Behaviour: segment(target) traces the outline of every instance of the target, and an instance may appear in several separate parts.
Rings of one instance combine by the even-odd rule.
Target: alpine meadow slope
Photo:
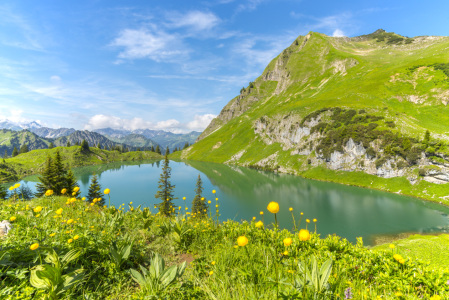
[[[370,34],[353,38],[341,37],[331,37],[314,32],[299,37],[267,66],[261,76],[241,90],[240,94],[229,102],[198,139],[197,143],[180,153],[180,159],[208,161],[246,166],[300,175],[305,177],[367,187],[416,196],[430,200],[446,202],[449,178],[449,60],[449,37],[424,36],[409,38],[380,30]]]

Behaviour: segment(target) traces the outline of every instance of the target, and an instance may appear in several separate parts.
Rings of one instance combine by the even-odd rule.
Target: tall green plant
[[[158,188],[160,190],[156,192],[155,198],[158,198],[162,201],[158,204],[159,212],[162,214],[168,216],[172,215],[173,211],[173,202],[174,198],[173,191],[176,185],[172,185],[170,181],[171,173],[171,168],[169,164],[168,156],[166,154],[163,164],[162,172],[160,176]]]
[[[104,205],[104,201],[105,201],[103,197],[104,197],[103,193],[101,191],[101,187],[99,183],[98,182],[98,178],[96,174],[95,173],[92,177],[90,186],[89,187],[88,194],[86,198],[89,202],[93,201],[93,199],[98,198],[102,199],[98,202],[102,205]]]
[[[30,284],[36,288],[46,290],[46,295],[44,299],[59,299],[67,291],[83,280],[84,276],[84,269],[80,268],[66,274],[63,274],[69,263],[77,259],[82,253],[82,249],[73,249],[60,258],[53,248],[49,248],[45,260],[49,264],[43,264],[35,266],[31,271]]]
[[[165,267],[165,261],[159,254],[155,253],[151,260],[149,270],[139,264],[141,273],[134,269],[130,269],[131,273],[132,279],[138,283],[145,294],[146,295],[156,299],[164,294],[168,287],[174,283],[178,279],[183,275],[186,266],[186,262],[183,262],[180,266],[174,265],[168,268]]]
[[[192,202],[192,212],[198,215],[199,214],[200,215],[207,216],[208,208],[206,201],[202,196],[203,187],[202,186],[202,181],[200,175],[198,175],[195,191],[196,194]]]

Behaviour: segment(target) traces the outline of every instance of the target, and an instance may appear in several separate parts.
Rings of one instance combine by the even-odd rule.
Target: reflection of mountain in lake
[[[269,173],[241,167],[190,161],[187,163],[207,175],[211,182],[219,187],[221,191],[237,199],[244,199],[240,204],[250,211],[253,216],[258,215],[259,209],[264,210],[269,201],[276,201],[280,203],[281,209],[279,213],[281,224],[288,228],[292,226],[291,215],[287,209],[292,206],[295,213],[304,212],[304,217],[309,219],[318,218],[318,232],[336,233],[345,236],[349,234],[353,236],[362,235],[362,231],[368,235],[381,232],[386,233],[395,233],[407,231],[423,232],[433,230],[437,225],[449,224],[447,216],[444,212],[449,212],[449,208],[443,207],[437,204],[395,194],[319,181],[310,180],[290,175]]]

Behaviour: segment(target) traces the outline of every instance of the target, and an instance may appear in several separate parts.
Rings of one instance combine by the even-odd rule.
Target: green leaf
[[[176,279],[177,275],[177,266],[171,266],[171,267],[165,270],[161,277],[160,281],[164,288],[168,286]]]
[[[331,273],[332,269],[332,260],[330,257],[326,262],[325,261],[321,267],[320,272],[321,277],[320,282],[320,287],[323,288],[326,284]]]
[[[138,271],[134,269],[130,269],[132,279],[138,283],[141,287],[142,288],[146,286],[146,281],[144,277]],[[140,266],[142,270],[142,268],[144,267]]]
[[[62,283],[62,288],[60,292],[61,293],[68,290],[75,285],[82,281],[84,277],[84,274],[85,270],[83,269],[78,269],[68,274],[62,276],[63,284]]]
[[[58,284],[62,281],[61,275],[59,270],[49,265],[39,265],[35,267],[31,270],[30,284],[35,287],[41,289],[55,289]]]
[[[78,248],[79,249],[73,249],[71,250],[67,253],[64,256],[61,260],[63,264],[64,267],[72,261],[78,258],[82,253],[82,249]]]

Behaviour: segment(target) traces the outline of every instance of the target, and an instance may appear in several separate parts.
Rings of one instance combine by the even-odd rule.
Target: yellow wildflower
[[[108,195],[110,193],[110,189],[108,188],[104,190],[104,194]]]
[[[32,210],[35,212],[38,213],[42,211],[42,206],[38,206]]]
[[[57,209],[55,213],[59,215],[61,215],[63,210],[64,209],[60,208],[58,210]]]
[[[48,236],[52,237],[55,236],[56,233],[52,233]]]
[[[77,240],[79,237],[79,235],[76,235],[72,238],[75,240]]]
[[[15,221],[16,219],[15,215],[14,217],[13,215],[10,219],[11,222]]]
[[[239,236],[237,240],[237,242],[238,246],[242,247],[247,245],[248,241],[248,239],[244,236]]]
[[[267,210],[272,213],[278,213],[279,209],[279,204],[276,202],[273,201],[269,203],[267,207]]]
[[[70,239],[66,242],[68,243],[72,243],[73,241],[73,239]]]
[[[80,189],[77,185],[73,190],[73,192],[77,193]]]
[[[306,229],[301,229],[298,235],[299,235],[300,242],[301,241],[306,241],[310,240],[310,236],[311,238],[309,231]]]
[[[284,246],[290,246],[292,243],[292,239],[290,238],[286,238],[283,240]]]
[[[262,221],[259,221],[255,223],[255,227],[258,228],[262,228],[264,225]]]
[[[68,221],[67,219],[67,224],[70,224],[74,222],[74,220],[73,219],[69,219]]]
[[[30,250],[36,250],[39,246],[39,244],[37,243],[35,243],[30,246]]]
[[[68,191],[66,190],[68,189],[64,188],[61,190],[61,194],[64,194]]]

